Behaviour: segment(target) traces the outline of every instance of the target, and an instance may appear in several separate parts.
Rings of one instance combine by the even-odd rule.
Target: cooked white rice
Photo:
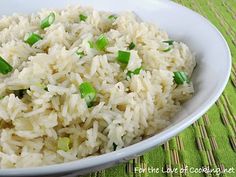
[[[66,162],[90,156],[97,155],[113,151],[114,145],[119,149],[139,141],[146,137],[156,133],[168,125],[171,119],[181,108],[181,104],[192,96],[193,90],[192,82],[181,85],[174,84],[173,71],[185,71],[190,78],[195,65],[194,56],[186,45],[180,42],[174,42],[173,46],[169,52],[163,52],[169,45],[162,42],[169,39],[167,33],[161,30],[154,25],[139,21],[133,13],[128,12],[117,15],[118,19],[108,19],[110,12],[99,12],[89,8],[69,7],[63,10],[44,10],[29,16],[19,15],[5,16],[0,19],[0,56],[6,60],[13,67],[13,71],[5,75],[0,74],[0,99],[0,168],[15,168],[39,166]],[[97,91],[96,101],[94,107],[88,108],[84,99],[82,99],[78,86],[85,81],[90,82]],[[118,50],[123,50],[127,51],[127,47],[131,42],[135,42],[136,48],[130,51],[131,55],[127,67],[123,68],[116,58]],[[88,41],[95,41],[101,33],[108,37],[109,43],[104,53],[91,48]],[[50,12],[54,12],[56,16],[55,21],[52,25],[44,30],[40,29],[39,24]],[[31,46],[24,42],[24,37],[30,31],[41,35],[43,39]],[[59,137],[67,137],[71,139],[70,149],[66,151],[60,150],[57,145]],[[139,73],[127,79],[126,75],[128,71],[132,71],[140,66],[144,69]],[[22,98],[14,94],[15,90],[28,89]],[[80,59],[76,53],[79,48],[86,55]],[[81,13],[88,17],[85,22],[78,20]]]

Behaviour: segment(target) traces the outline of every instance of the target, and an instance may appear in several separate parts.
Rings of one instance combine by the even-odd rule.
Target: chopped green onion
[[[84,98],[86,102],[88,107],[91,107],[92,105],[92,101],[95,99],[96,95],[96,91],[93,87],[89,82],[83,82],[79,87],[80,92],[81,94],[81,98]]]
[[[24,41],[30,45],[31,46],[40,40],[44,39],[43,38],[37,34],[33,33],[29,33],[25,36]]]
[[[80,58],[84,56],[85,56],[85,55],[84,51],[79,51],[79,49],[76,53],[79,57]]]
[[[86,21],[86,20],[88,17],[82,14],[79,15],[80,21]]]
[[[95,45],[93,41],[88,41],[90,48],[94,48],[94,44]]]
[[[14,91],[14,95],[18,97],[20,99],[22,99],[27,92],[27,89],[19,89],[21,90],[16,90]]]
[[[166,40],[168,41],[163,41],[163,43],[166,43],[170,45],[173,45],[174,41],[172,40]]]
[[[117,148],[117,144],[113,143],[113,149],[115,152]]]
[[[6,61],[0,56],[0,73],[4,74],[5,75],[13,70],[13,67]]]
[[[62,150],[66,152],[69,151],[70,147],[71,140],[69,139],[71,138],[65,137],[60,137],[58,140],[57,144],[57,148],[60,150]]]
[[[163,43],[167,43],[169,46],[173,46],[174,41],[172,40],[166,40],[168,41],[163,41]],[[160,51],[164,52],[168,52],[173,48],[169,47],[166,49]]]
[[[161,51],[163,52],[168,52],[172,49],[171,48],[171,47],[168,48]]]
[[[117,16],[113,14],[113,15],[108,16],[108,19],[112,20],[116,20],[118,17]]]
[[[55,15],[52,11],[46,18],[41,21],[40,25],[41,29],[42,29],[49,27],[52,23],[53,25],[53,23],[55,20]]]
[[[6,96],[0,96],[0,100],[4,98]]]
[[[131,78],[133,74],[134,75],[138,75],[142,69],[142,67],[140,67],[138,68],[133,71],[129,71],[127,72],[127,76]]]
[[[189,82],[189,79],[185,72],[179,71],[175,72],[174,73],[174,80],[178,86],[179,85],[186,83],[184,82]]]
[[[128,64],[130,57],[130,52],[124,51],[119,50],[118,53],[118,55],[117,60],[122,63],[127,64]]]
[[[100,51],[104,50],[108,44],[109,42],[107,38],[103,35],[103,34],[99,36],[95,43],[92,41],[88,41],[90,48],[95,48]]]
[[[95,44],[98,51],[99,50],[101,51],[105,49],[109,42],[107,38],[103,35],[103,34],[99,36]]]
[[[132,42],[131,42],[128,47],[129,51],[130,50],[134,49],[136,45]]]

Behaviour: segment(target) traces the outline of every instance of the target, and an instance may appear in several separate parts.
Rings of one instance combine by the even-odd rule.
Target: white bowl
[[[42,167],[25,169],[4,169],[0,170],[0,176],[19,176],[54,175],[58,174],[62,175],[74,173],[81,174],[108,167],[127,160],[145,152],[152,148],[165,142],[172,137],[176,135],[194,122],[210,108],[219,97],[226,85],[230,74],[231,64],[231,58],[230,51],[225,40],[218,30],[204,18],[196,13],[184,7],[170,1],[159,0],[70,0],[62,0],[58,1],[52,0],[43,1],[1,0],[0,5],[0,11],[1,15],[10,15],[15,12],[20,13],[29,13],[34,12],[42,8],[62,8],[69,4],[91,5],[96,9],[117,12],[127,10],[133,10],[142,20],[157,24],[163,29],[167,31],[172,38],[177,41],[183,41],[196,53],[197,59],[197,67],[194,72],[192,80],[195,88],[195,94],[192,99],[185,103],[183,109],[173,120],[172,124],[161,132],[147,139],[135,144],[117,151],[94,157],[90,157],[72,162],[61,164]]]

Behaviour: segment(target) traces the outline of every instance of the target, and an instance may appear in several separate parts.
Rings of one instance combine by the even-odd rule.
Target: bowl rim
[[[195,18],[201,18],[204,23],[213,29],[224,44],[225,49],[227,52],[227,67],[228,69],[223,82],[221,86],[217,87],[198,109],[198,111],[195,111],[184,119],[175,124],[174,126],[168,127],[159,133],[152,136],[148,138],[134,144],[118,150],[104,154],[100,155],[63,163],[38,167],[24,168],[4,169],[0,169],[0,176],[16,176],[49,175],[63,173],[67,173],[81,170],[88,169],[117,161],[121,162],[123,158],[128,160],[128,159],[143,152],[156,146],[162,144],[185,129],[199,119],[217,100],[220,96],[224,90],[228,82],[230,75],[231,70],[232,60],[230,49],[224,37],[218,29],[209,21],[204,17],[196,12],[186,7],[171,1],[160,0],[159,3],[163,3],[168,5],[175,6],[175,8],[181,8],[189,11],[197,17]],[[155,3],[155,0],[146,0],[145,3]]]

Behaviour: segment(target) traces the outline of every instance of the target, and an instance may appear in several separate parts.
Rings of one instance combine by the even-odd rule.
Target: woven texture
[[[152,176],[164,177],[169,176],[187,176],[191,177],[212,176],[218,176],[217,173],[212,173],[208,174],[204,173],[191,173],[187,170],[186,173],[180,172],[180,169],[184,169],[186,166],[191,167],[196,169],[200,168],[221,169],[221,170],[234,168],[235,172],[221,174],[220,176],[236,177],[236,0],[176,0],[174,1],[196,11],[208,19],[219,29],[226,39],[231,50],[233,62],[231,76],[226,88],[220,98],[202,118],[191,126],[162,146],[157,147],[153,150],[146,153],[142,156],[132,160],[127,163],[121,164],[115,167],[91,174],[88,176],[110,177],[143,176],[147,177]],[[179,169],[177,173],[166,173],[162,172],[156,173],[148,173],[147,169],[144,173],[134,173],[135,167],[147,168],[164,169]]]

